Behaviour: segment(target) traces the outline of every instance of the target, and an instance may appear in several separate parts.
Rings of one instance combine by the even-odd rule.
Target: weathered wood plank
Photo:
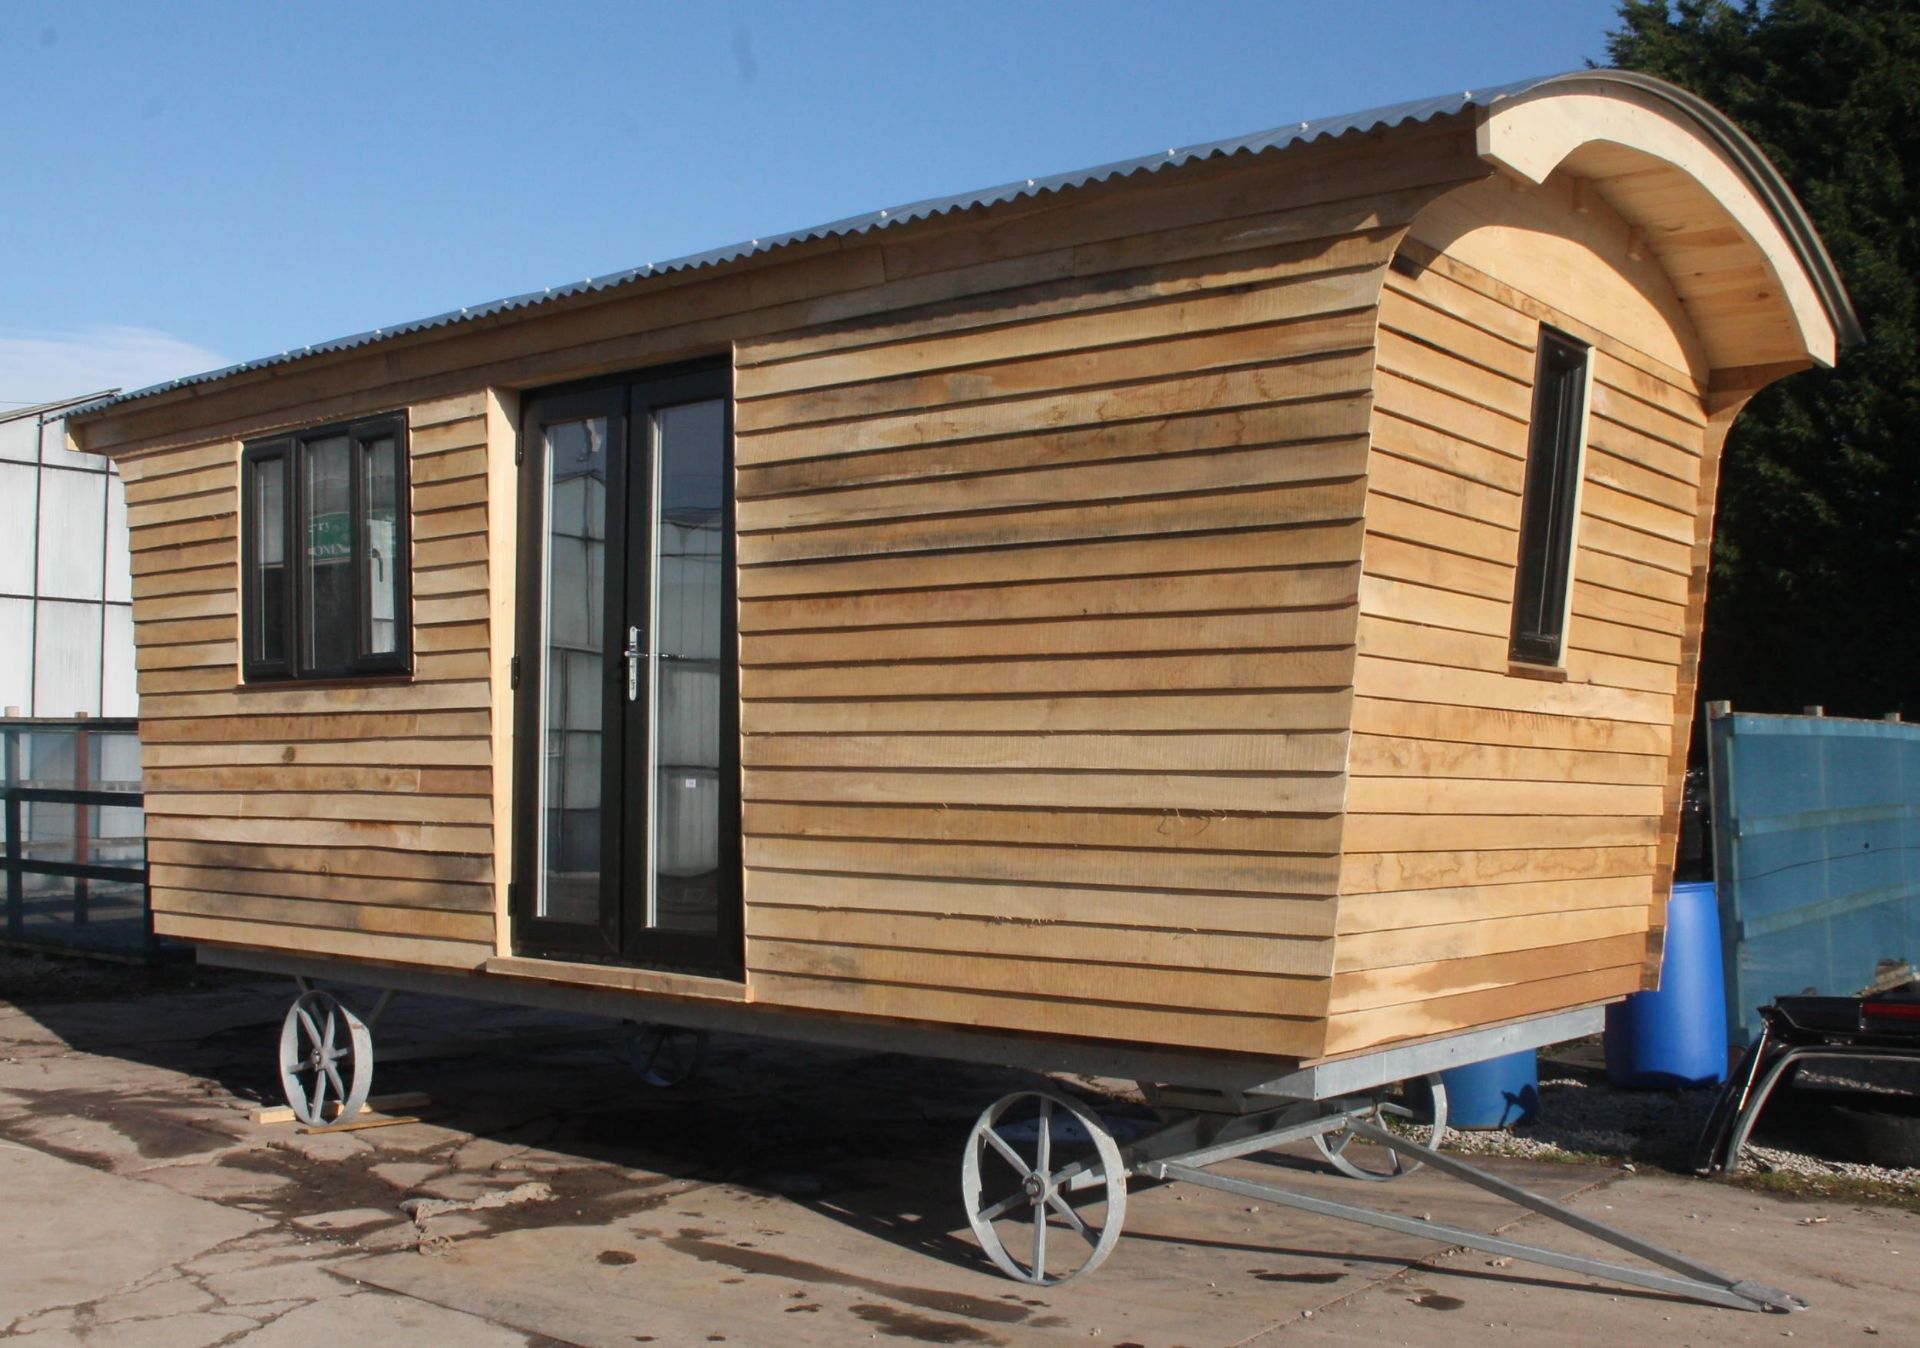
[[[1161,694],[1065,694],[1058,696],[1001,696],[990,693],[933,700],[848,695],[842,700],[755,700],[742,703],[742,729],[748,734],[970,733],[1177,732],[1239,731],[1249,733],[1338,730],[1347,723],[1352,699],[1348,690],[1279,690],[1249,693],[1190,690],[1173,699]]]
[[[1620,998],[1637,988],[1637,965],[1586,972],[1380,1009],[1336,1015],[1328,1021],[1325,1051],[1330,1054],[1355,1052],[1397,1040],[1437,1034],[1554,1010],[1599,1003]]]
[[[1131,537],[964,554],[902,555],[893,557],[837,559],[740,569],[739,592],[743,600],[794,595],[862,594],[907,589],[1043,582],[1086,577],[1123,577],[1210,572],[1241,567],[1249,569],[1358,558],[1362,536],[1359,521],[1337,520],[1276,529],[1269,522],[1241,531],[1157,537]]]
[[[390,907],[366,903],[346,903],[200,890],[164,889],[155,884],[152,891],[155,914],[183,915],[225,920],[235,920],[305,929],[333,929],[367,935],[384,935],[397,938],[479,943],[491,941],[493,930],[492,914],[448,911],[416,907]]]
[[[1352,683],[1352,648],[1236,654],[1193,653],[1126,655],[1092,655],[1071,659],[999,659],[940,664],[790,667],[745,667],[741,672],[741,694],[748,699],[886,696],[892,697],[1191,690],[1340,688]]]
[[[776,667],[840,662],[968,660],[996,657],[1061,657],[1200,650],[1221,652],[1350,646],[1354,642],[1357,610],[1347,605],[1248,613],[1129,616],[884,628],[857,632],[742,634],[739,657],[744,666]]]
[[[492,943],[484,944],[301,927],[298,934],[299,949],[314,954],[381,963],[419,964],[455,968],[478,968],[492,953]],[[282,924],[156,912],[154,921],[157,934],[210,944],[284,951],[290,938]]]
[[[490,885],[350,875],[283,868],[259,869],[164,864],[157,861],[151,867],[150,882],[157,888],[213,893],[242,894],[348,904],[369,904],[389,908],[422,908],[465,913],[485,913],[491,921],[493,897]]]
[[[1646,909],[1644,901],[1606,907],[1342,935],[1335,948],[1335,971],[1341,972],[1401,965],[1432,964],[1452,959],[1518,950],[1551,947],[1645,931]]]
[[[1163,772],[1339,772],[1347,757],[1347,736],[1339,732],[1209,734],[1065,733],[1042,735],[893,734],[749,735],[742,746],[747,767],[867,768],[881,770],[960,769],[989,773],[1051,770]],[[1656,763],[1664,774],[1663,758]]]
[[[1125,461],[908,482],[745,501],[737,507],[737,527],[746,532],[910,519],[961,513],[972,515],[1053,505],[1066,500],[1086,503],[1236,489],[1359,476],[1367,470],[1367,444],[1363,436],[1344,440],[1300,442],[1175,456],[1158,455],[1141,462]]]
[[[1339,880],[1344,912],[1345,897],[1461,885],[1500,885],[1542,881],[1623,876],[1651,876],[1656,854],[1651,846],[1602,846],[1557,848],[1515,848],[1476,851],[1350,852],[1341,858]]]
[[[1108,1039],[1247,1053],[1307,1057],[1317,1051],[1323,1039],[1318,1021],[1259,1015],[1240,1015],[1092,1005],[1066,1000],[903,985],[800,977],[771,971],[756,971],[754,979],[758,1003],[865,1016],[899,1018],[1007,1030],[1038,1036]]]
[[[1360,933],[1397,932],[1463,922],[1476,922],[1617,907],[1645,907],[1652,877],[1645,873],[1639,875],[1451,887],[1343,896],[1339,907],[1338,932],[1341,939]]]
[[[1565,975],[1626,967],[1638,958],[1646,939],[1638,933],[1548,949],[1513,952],[1421,965],[1344,973],[1333,978],[1329,1010],[1334,1016],[1478,991],[1501,989]]]
[[[1223,970],[1162,969],[1134,961],[1118,964],[1071,958],[1039,958],[1014,950],[996,958],[990,948],[971,954],[964,945],[951,951],[893,944],[906,937],[883,928],[874,932],[874,945],[838,937],[825,941],[794,941],[754,932],[748,938],[755,972],[799,975],[863,983],[892,983],[1061,998],[1088,1004],[1302,1017],[1322,1015],[1328,1000],[1328,979]],[[955,934],[957,939],[992,933],[987,927]]]
[[[1026,846],[1082,846],[1183,851],[1197,850],[1281,854],[1333,854],[1339,851],[1340,820],[1336,817],[1187,811],[1170,808],[1135,811],[1028,809],[1001,807],[888,806],[748,801],[744,808],[744,830],[749,836],[986,842]],[[1644,830],[1620,841],[1651,842],[1653,832]],[[1616,834],[1630,832],[1616,820],[1604,821]],[[1524,841],[1494,845],[1525,846]]]
[[[1358,591],[1358,563],[1314,561],[1321,551],[1345,552],[1344,546],[1323,549],[1312,535],[1301,535],[1304,555],[1301,564],[1226,572],[1036,582],[809,597],[781,596],[742,602],[739,627],[743,634],[797,630],[849,632],[876,627],[1164,614],[1190,614],[1264,608],[1279,610],[1321,607],[1351,602]]]
[[[970,549],[991,549],[1140,535],[1164,537],[1174,534],[1360,519],[1365,495],[1364,479],[1356,477],[1324,483],[1292,483],[1237,491],[1053,506],[1011,512],[744,534],[737,540],[740,565],[755,568],[785,562]]]
[[[1307,814],[1331,814],[1341,807],[1341,779],[1336,773],[1277,776],[1158,772],[1006,772],[876,771],[788,768],[750,768],[743,773],[745,797],[752,800],[860,804],[998,805],[1127,809],[1157,808],[1202,811],[1250,810]]]
[[[828,947],[821,953],[827,961],[856,947],[942,952],[951,956],[1022,956],[1041,973],[1050,961],[1094,962],[1107,965],[1214,973],[1284,975],[1317,981],[1329,973],[1332,942],[1322,939],[1277,940],[1267,937],[1064,923],[1010,923],[990,917],[838,911],[768,905],[751,908],[748,917],[748,940],[804,942]],[[1126,994],[1124,982],[1115,982],[1113,1000],[1132,1002],[1143,1000]]]
[[[1022,883],[1049,883],[1261,894],[1330,896],[1336,892],[1342,869],[1333,857],[1049,845],[1036,842],[1014,847],[998,843],[846,838],[802,838],[750,835],[744,839],[745,864],[763,870],[796,870]]]
[[[1198,933],[1228,934],[1260,947],[1285,943],[1281,937],[1317,942],[1334,934],[1335,904],[1323,897],[1273,896],[1040,885],[783,871],[746,869],[749,912],[758,906],[814,908],[828,913],[853,911],[975,918],[1003,924],[1016,933],[1023,924],[1077,924],[1077,928],[1142,929],[1156,937]]]

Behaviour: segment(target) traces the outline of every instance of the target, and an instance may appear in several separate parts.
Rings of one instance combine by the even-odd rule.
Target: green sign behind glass
[[[353,537],[351,516],[347,511],[316,514],[310,520],[308,545],[310,557],[316,560],[345,560],[351,558]]]

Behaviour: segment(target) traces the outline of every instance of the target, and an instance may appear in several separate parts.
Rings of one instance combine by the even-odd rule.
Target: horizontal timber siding
[[[1331,994],[1380,282],[1404,228],[1435,195],[1488,172],[1458,129],[1418,129],[1371,141],[1225,161],[856,238],[820,241],[745,262],[220,382],[187,407],[136,405],[91,429],[100,447],[155,471],[131,500],[169,564],[140,566],[135,586],[147,658],[152,831],[162,928],[190,938],[388,961],[470,966],[493,951],[505,836],[504,644],[513,591],[500,455],[510,435],[478,389],[524,389],[733,350],[735,364],[748,1000],[805,1009],[1294,1058],[1319,1052]],[[419,679],[409,685],[235,690],[234,450],[240,438],[398,406],[413,408],[414,600]]]
[[[238,443],[227,441],[122,458],[137,575],[134,600],[148,844],[156,931],[180,938],[378,961],[473,968],[495,953],[492,709],[488,677],[487,422],[483,397],[469,396],[410,407],[415,675],[410,681],[319,687],[240,686],[238,679]]]
[[[1150,239],[1135,242],[1134,270],[1082,282],[1045,305],[1019,293],[738,346],[736,372],[748,968],[755,998],[794,1006],[1296,1057],[1318,1052],[1328,1004],[1355,641],[1375,307],[1397,220],[1346,231],[1308,224],[1318,208],[1246,221],[1232,234],[1290,240],[1258,251],[1152,265]]]
[[[1567,313],[1492,276],[1410,242],[1418,274],[1391,273],[1381,305],[1348,802],[1327,1052],[1340,1053],[1620,996],[1638,987],[1660,848],[1684,647],[1688,644],[1687,604],[1706,419],[1699,385],[1618,336],[1605,309]],[[1592,343],[1594,371],[1563,682],[1510,672],[1508,648],[1537,333],[1543,319]],[[1605,295],[1609,281],[1565,289]]]

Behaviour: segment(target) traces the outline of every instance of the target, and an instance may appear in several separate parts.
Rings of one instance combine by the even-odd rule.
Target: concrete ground
[[[395,1335],[421,1345],[926,1343],[1176,1345],[1493,1342],[1739,1344],[1785,1336],[1823,1344],[1910,1333],[1920,1216],[1895,1209],[1776,1199],[1720,1184],[1581,1166],[1493,1160],[1487,1168],[1594,1216],[1813,1303],[1798,1316],[1760,1315],[1710,1308],[1179,1185],[1135,1191],[1116,1253],[1096,1274],[1052,1290],[1019,1287],[986,1266],[960,1212],[957,1157],[982,1105],[1035,1079],[1019,1073],[743,1039],[716,1040],[701,1076],[671,1092],[641,1085],[612,1039],[391,1063],[375,1091],[425,1090],[434,1101],[419,1124],[315,1135],[249,1119],[260,1101],[278,1102],[273,1055],[290,985],[272,982],[160,988],[129,971],[121,999],[0,1001],[0,1336],[28,1345],[306,1345]],[[1286,1156],[1226,1168],[1322,1195],[1576,1250],[1597,1245],[1431,1172],[1364,1187]],[[380,1045],[593,1026],[592,1022],[471,1004],[402,997],[380,1027]]]

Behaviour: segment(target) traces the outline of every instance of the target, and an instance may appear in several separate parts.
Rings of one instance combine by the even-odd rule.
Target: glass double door
[[[736,635],[734,617],[731,432],[728,370],[711,367],[660,372],[539,395],[527,403],[521,440],[521,559],[514,909],[516,950],[736,975],[741,965]]]

